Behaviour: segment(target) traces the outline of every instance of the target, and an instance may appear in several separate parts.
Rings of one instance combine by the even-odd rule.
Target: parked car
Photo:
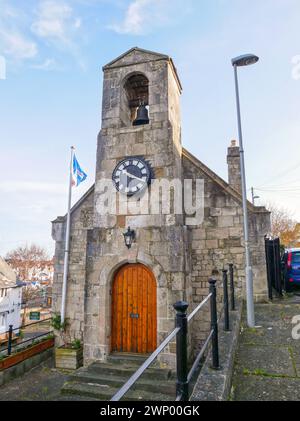
[[[300,286],[300,248],[294,248],[292,249],[287,249],[284,253],[282,261],[283,275],[285,291],[289,292],[293,290],[295,286]]]

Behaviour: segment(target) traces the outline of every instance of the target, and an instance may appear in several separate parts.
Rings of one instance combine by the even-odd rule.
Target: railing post
[[[231,303],[231,311],[235,311],[235,295],[234,278],[234,266],[231,262],[231,264],[229,264],[230,283]]]
[[[181,401],[187,401],[189,398],[189,386],[187,376],[188,376],[187,351],[187,330],[188,332],[187,313],[188,303],[181,301],[174,304],[174,308],[176,311],[176,327],[180,327],[180,331],[177,333],[176,340],[176,360],[177,370],[176,393],[176,397],[181,396]]]
[[[216,279],[210,278],[209,281],[209,290],[212,295],[210,302],[211,320],[211,330],[213,331],[212,340],[212,368],[217,370],[220,366],[219,365],[219,358],[218,335],[218,327],[217,312],[216,289]]]
[[[228,272],[227,270],[223,270],[223,293],[224,313],[224,329],[225,331],[229,331],[230,330],[229,321],[229,308],[228,289]]]
[[[13,329],[13,325],[9,325],[9,329],[8,342],[8,355],[11,355],[12,347],[12,339]]]

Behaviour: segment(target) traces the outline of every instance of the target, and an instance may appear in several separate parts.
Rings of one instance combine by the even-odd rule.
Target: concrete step
[[[133,366],[127,363],[122,364],[100,363],[95,362],[91,364],[88,368],[88,372],[94,373],[113,376],[119,376],[124,377],[127,379],[133,374],[135,373],[138,367],[137,366]],[[143,376],[144,378],[154,380],[167,380],[171,377],[172,371],[168,369],[161,369],[154,367],[150,367],[144,372]]]
[[[140,366],[145,362],[149,355],[139,354],[130,354],[112,353],[114,354],[110,354],[107,358],[107,363],[114,364],[122,365],[126,364],[132,366],[138,367]]]
[[[81,371],[78,371],[70,376],[69,381],[80,383],[89,383],[112,387],[120,388],[129,379],[124,376],[116,375],[113,376],[91,372],[86,369],[81,369]],[[158,389],[157,383],[152,380],[146,378],[143,374],[142,377],[132,386],[132,390],[139,390],[149,392],[156,393]],[[159,387],[163,392],[165,394],[174,397],[176,392],[176,386],[175,381],[164,380],[159,382]]]
[[[69,380],[64,385],[61,391],[64,396],[83,397],[104,400],[110,400],[114,394],[118,391],[143,363],[147,359],[147,355],[119,354],[112,354],[108,358],[106,363],[96,362],[85,368],[81,368],[69,376]],[[142,376],[132,387],[122,400],[138,400],[145,401],[149,400],[170,401],[174,401],[176,394],[176,386],[175,377],[170,369],[160,369],[158,363],[152,365],[144,372]]]
[[[94,398],[104,401],[110,400],[113,395],[120,389],[94,383],[86,383],[66,382],[61,391],[63,395],[77,395],[81,397],[85,397]],[[175,397],[161,393],[157,393],[135,390],[130,390],[124,397],[122,400],[129,401],[174,401]]]

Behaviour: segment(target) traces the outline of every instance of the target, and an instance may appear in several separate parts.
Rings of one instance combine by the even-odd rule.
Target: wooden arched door
[[[152,353],[156,348],[157,324],[156,281],[152,273],[148,268],[141,264],[129,264],[122,267],[115,275],[112,288],[112,324],[111,347],[111,352],[146,353]]]

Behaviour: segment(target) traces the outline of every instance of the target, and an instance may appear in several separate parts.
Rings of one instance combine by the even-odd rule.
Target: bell
[[[148,111],[145,105],[140,105],[137,111],[137,116],[133,123],[133,126],[137,126],[147,124],[149,124],[149,120]]]

